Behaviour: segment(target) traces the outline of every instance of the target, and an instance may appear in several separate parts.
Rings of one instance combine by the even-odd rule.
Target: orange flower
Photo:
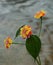
[[[46,12],[43,10],[42,10],[38,12],[34,15],[35,16],[33,17],[38,19],[44,16]]]
[[[27,25],[23,26],[20,30],[22,31],[20,31],[20,35],[25,39],[25,38],[29,38],[32,33],[31,27]]]
[[[5,47],[8,48],[10,47],[12,43],[12,39],[9,37],[7,37],[4,41]]]

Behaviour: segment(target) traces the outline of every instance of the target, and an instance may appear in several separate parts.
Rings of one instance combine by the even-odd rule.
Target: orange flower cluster
[[[35,16],[33,17],[38,19],[44,16],[46,12],[43,10],[39,11],[34,15]]]
[[[8,48],[10,47],[12,43],[12,39],[9,37],[7,37],[4,41],[5,47]]]
[[[20,34],[25,40],[25,38],[29,38],[32,33],[32,30],[30,26],[26,25],[24,26],[20,29],[21,31],[20,30]]]

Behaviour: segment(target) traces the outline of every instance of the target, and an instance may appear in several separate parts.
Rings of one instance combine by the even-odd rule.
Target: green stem
[[[39,36],[39,38],[41,33],[42,27],[42,17],[40,18],[41,20],[40,29]],[[40,65],[41,65],[41,61],[40,56],[38,56],[39,64]]]
[[[39,65],[40,65],[40,63],[37,58],[36,61],[38,64]]]
[[[26,45],[23,43],[18,43],[14,42],[11,44],[15,44]]]
[[[40,18],[41,20],[40,25],[40,29],[39,36],[40,36],[42,28],[42,17]]]
[[[37,64],[40,65],[38,59],[36,59]]]
[[[39,61],[40,65],[41,65],[41,60],[39,55],[38,57]]]

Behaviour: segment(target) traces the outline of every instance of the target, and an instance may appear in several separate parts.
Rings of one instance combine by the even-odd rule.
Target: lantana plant
[[[26,39],[25,45],[28,52],[34,59],[36,62],[37,60],[37,64],[40,65],[41,65],[41,62],[39,54],[41,50],[41,44],[40,35],[42,27],[42,20],[43,16],[45,15],[45,11],[43,10],[42,10],[38,12],[34,15],[34,18],[39,19],[41,20],[40,23],[41,23],[40,26],[40,31],[38,37],[35,33],[35,35],[33,34],[31,26],[27,25],[23,25],[20,27],[19,28],[16,32],[15,38],[14,39],[16,39],[16,37],[20,36],[19,35],[24,39]],[[5,47],[8,48],[12,45],[10,44],[19,44],[19,42],[17,43],[18,42],[13,42],[11,38],[9,37],[7,37],[4,41]]]

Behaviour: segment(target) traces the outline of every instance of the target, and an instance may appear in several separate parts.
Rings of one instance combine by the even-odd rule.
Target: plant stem
[[[40,36],[42,28],[42,17],[40,18],[41,20],[40,25],[40,29],[39,36]]]
[[[41,33],[42,27],[42,16],[41,19],[40,17],[41,21],[40,24],[41,22],[40,27],[39,38]],[[41,61],[40,56],[38,56],[39,64],[40,65],[41,65]]]
[[[38,57],[39,61],[40,65],[41,65],[41,60],[39,55]]]
[[[41,64],[39,62],[37,58],[36,61],[38,64],[39,65]]]
[[[23,43],[18,43],[14,42],[11,44],[15,44],[26,45]]]

